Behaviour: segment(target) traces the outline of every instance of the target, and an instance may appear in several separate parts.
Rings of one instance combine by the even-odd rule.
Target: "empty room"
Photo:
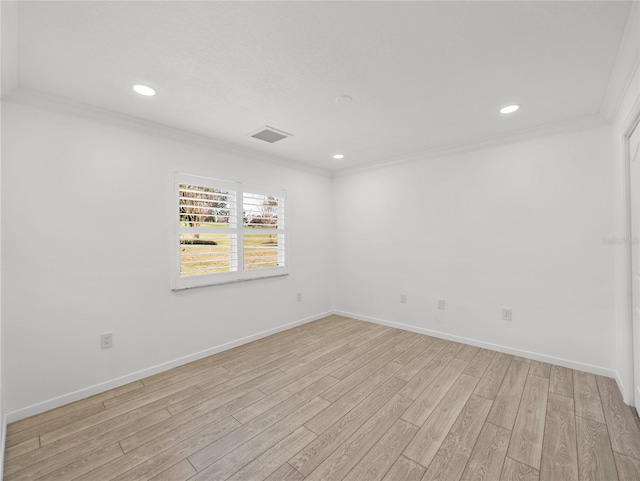
[[[640,481],[640,1],[4,1],[0,2],[1,40],[0,281],[0,479],[7,481],[474,481]]]

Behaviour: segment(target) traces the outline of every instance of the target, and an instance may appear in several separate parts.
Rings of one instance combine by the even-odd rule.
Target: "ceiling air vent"
[[[274,143],[286,138],[293,136],[292,134],[279,130],[269,126],[265,126],[265,127],[252,134],[251,133],[251,137],[271,143]]]

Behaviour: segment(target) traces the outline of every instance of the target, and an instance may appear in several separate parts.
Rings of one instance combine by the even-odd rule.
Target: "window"
[[[175,173],[175,203],[174,220],[176,227],[175,241],[175,262],[174,289],[180,289],[283,275],[287,274],[286,253],[285,204],[286,200],[284,191],[184,174]]]

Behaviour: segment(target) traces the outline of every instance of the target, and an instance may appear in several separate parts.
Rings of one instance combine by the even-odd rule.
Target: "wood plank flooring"
[[[516,480],[533,481],[640,480],[640,424],[634,411],[624,403],[614,380],[587,373],[338,316],[332,316],[215,355],[9,425],[5,467],[5,481],[109,481],[205,481],[401,481]]]

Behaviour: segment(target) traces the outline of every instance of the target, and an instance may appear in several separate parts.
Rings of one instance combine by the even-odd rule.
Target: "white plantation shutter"
[[[285,236],[284,197],[280,196],[243,192],[243,198],[244,228],[243,232],[244,266],[247,270],[261,269],[285,266]]]
[[[184,277],[238,271],[237,236],[237,209],[236,192],[231,189],[217,187],[179,183],[179,212],[180,276]]]
[[[287,273],[286,255],[285,206],[285,193],[282,191],[178,173],[175,176],[175,190],[176,208],[174,221],[176,226],[175,251],[175,272],[173,278],[173,289],[179,289],[283,275]]]

